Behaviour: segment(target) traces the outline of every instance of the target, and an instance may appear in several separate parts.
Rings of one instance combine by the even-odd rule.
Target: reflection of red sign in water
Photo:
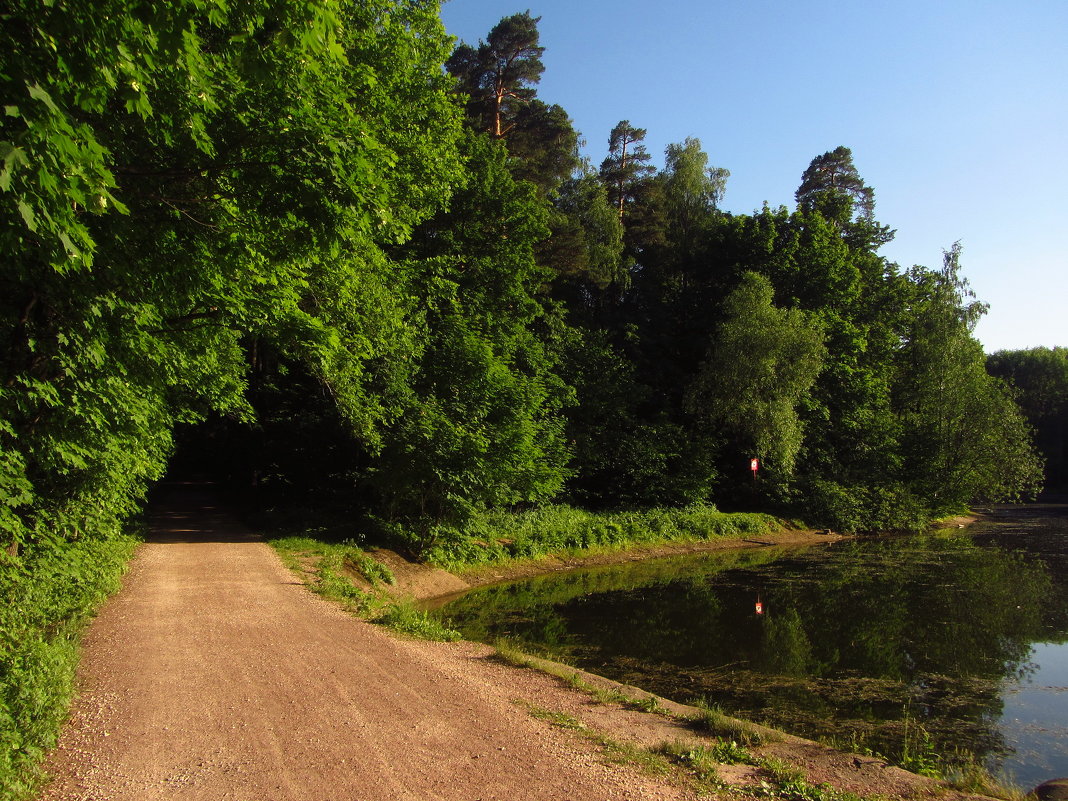
[[[755,605],[755,611],[757,615],[763,615],[763,606],[762,602],[758,600]]]
[[[752,458],[750,462],[750,468],[753,473],[757,472],[759,468],[759,458]]]

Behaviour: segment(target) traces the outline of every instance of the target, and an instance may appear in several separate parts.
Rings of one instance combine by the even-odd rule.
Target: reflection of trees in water
[[[764,622],[761,646],[761,666],[763,672],[788,676],[808,676],[813,667],[813,647],[805,631],[799,613],[794,609],[788,609],[785,613],[771,617]]]
[[[1045,562],[1020,553],[976,546],[966,537],[927,537],[855,543],[794,554],[769,564],[739,564],[737,555],[717,566],[705,558],[703,572],[693,574],[694,563],[661,566],[650,580],[620,568],[586,577],[523,583],[522,589],[470,594],[458,623],[471,635],[487,639],[506,633],[525,641],[565,650],[571,658],[611,676],[685,702],[701,695],[735,712],[813,736],[832,736],[848,744],[852,731],[863,744],[890,755],[901,745],[904,713],[930,731],[938,748],[967,748],[982,756],[1005,750],[996,727],[1001,711],[1000,683],[1029,671],[1030,642],[1049,636],[1047,605],[1055,596]],[[766,615],[755,616],[752,605],[759,592],[765,604]]]

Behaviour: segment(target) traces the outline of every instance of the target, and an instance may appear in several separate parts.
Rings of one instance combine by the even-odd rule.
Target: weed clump
[[[410,604],[404,603],[393,603],[388,606],[383,613],[376,618],[375,622],[388,627],[394,630],[420,639],[451,642],[461,639],[459,632],[444,625],[441,621],[424,611],[418,610]]]
[[[694,725],[716,737],[750,747],[761,746],[767,739],[758,728],[749,722],[730,717],[717,706],[711,705],[701,698],[692,703],[700,712],[691,720]]]

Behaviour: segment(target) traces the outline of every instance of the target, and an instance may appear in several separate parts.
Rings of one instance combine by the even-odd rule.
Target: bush
[[[803,495],[806,517],[816,525],[826,526],[845,533],[854,533],[868,531],[920,531],[930,523],[932,517],[920,501],[902,484],[892,484],[871,486],[859,485],[848,487],[831,481],[813,480],[806,485]]]

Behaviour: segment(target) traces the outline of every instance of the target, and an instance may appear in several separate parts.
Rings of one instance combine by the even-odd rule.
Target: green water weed
[[[943,760],[936,750],[933,739],[928,731],[911,717],[911,706],[909,703],[904,710],[901,756],[899,762],[902,767],[912,772],[932,778],[941,778]]]

